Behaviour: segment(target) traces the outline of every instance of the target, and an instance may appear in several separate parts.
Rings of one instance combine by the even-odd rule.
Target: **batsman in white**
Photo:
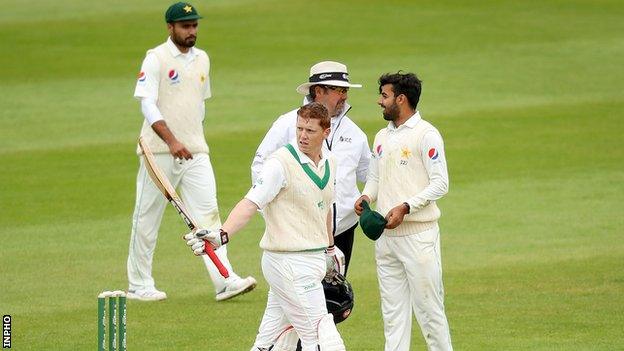
[[[355,204],[355,211],[359,216],[363,210],[361,204],[363,200],[376,202],[377,209],[387,220],[385,230],[375,243],[375,252],[385,338],[385,351],[409,351],[413,310],[429,351],[452,351],[449,327],[444,309],[444,297],[438,219],[441,213],[435,201],[448,192],[448,175],[442,137],[435,127],[421,118],[420,113],[416,110],[421,91],[421,82],[413,73],[383,74],[379,80],[380,105],[383,109],[383,118],[388,121],[387,127],[380,130],[375,137],[368,179],[362,195]]]
[[[145,119],[140,133],[154,154],[156,162],[164,174],[179,191],[192,216],[203,226],[213,228],[221,226],[216,196],[216,184],[209,156],[209,149],[204,137],[203,126],[205,111],[204,100],[211,96],[209,75],[210,63],[206,52],[195,47],[199,15],[191,4],[179,2],[170,6],[165,14],[169,36],[166,42],[147,52],[137,82],[134,96],[141,101],[141,108]],[[129,285],[128,298],[148,301],[165,299],[167,294],[156,289],[152,273],[152,261],[163,212],[166,206],[166,200],[150,179],[144,166],[144,160],[140,157],[135,205],[127,266]],[[256,282],[253,277],[241,278],[235,274],[227,256],[227,250],[225,246],[215,252],[228,271],[231,279],[226,281],[206,255],[204,261],[215,288],[217,301],[225,300],[254,289]]]
[[[322,150],[321,145],[330,132],[330,119],[327,109],[320,103],[311,103],[298,109],[296,125],[296,139],[274,152],[267,160],[255,183],[244,198],[236,205],[221,228],[215,231],[199,230],[184,236],[196,255],[203,254],[206,240],[216,247],[226,243],[233,235],[244,227],[259,209],[263,210],[266,228],[259,245],[263,249],[262,264],[263,274],[270,287],[265,312],[252,351],[271,350],[284,350],[280,344],[285,340],[277,340],[290,328],[294,328],[297,335],[290,334],[296,346],[296,335],[300,338],[303,351],[321,350],[325,351],[344,350],[344,344],[326,307],[322,278],[331,276],[338,268],[338,263],[331,248],[333,244],[332,225],[332,210],[336,165],[330,153]]]

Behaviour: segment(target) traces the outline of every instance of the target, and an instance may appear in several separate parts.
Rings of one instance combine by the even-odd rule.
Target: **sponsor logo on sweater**
[[[179,76],[178,72],[174,69],[172,69],[168,71],[168,76],[171,82],[171,84],[179,83]]]
[[[428,154],[429,158],[433,160],[437,160],[439,156],[439,155],[438,151],[434,148],[430,148],[428,152]]]

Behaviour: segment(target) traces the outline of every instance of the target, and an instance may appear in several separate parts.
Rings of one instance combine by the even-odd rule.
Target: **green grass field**
[[[205,129],[216,174],[223,218],[250,186],[249,165],[256,147],[273,119],[302,102],[294,87],[306,80],[310,64],[329,58],[347,63],[353,81],[364,84],[364,89],[350,91],[351,115],[371,137],[384,126],[377,103],[377,76],[400,69],[418,73],[425,83],[419,110],[444,134],[451,181],[450,193],[440,203],[446,304],[455,350],[624,350],[624,202],[624,66],[624,5],[619,1],[294,1],[212,0],[194,2],[203,16],[197,45],[211,54],[214,98],[208,101]],[[103,289],[127,289],[125,268],[134,199],[134,181],[138,164],[134,149],[142,119],[137,102],[132,97],[136,75],[145,52],[166,38],[163,14],[169,1],[122,1],[36,0],[4,3],[0,15],[0,164],[0,313],[13,316],[12,345],[14,350],[87,350],[96,348],[96,294]],[[261,276],[258,242],[264,227],[258,217],[229,246],[230,258],[239,273],[253,275],[261,280],[256,291],[235,300],[217,304],[204,268],[179,238],[186,228],[171,208],[166,211],[154,260],[155,281],[170,297],[161,303],[128,302],[128,345],[130,350],[249,350],[264,309],[268,286]],[[384,343],[372,243],[358,232],[350,275],[357,299],[353,315],[339,327],[349,350],[382,350]],[[413,326],[412,350],[425,349],[417,324]]]

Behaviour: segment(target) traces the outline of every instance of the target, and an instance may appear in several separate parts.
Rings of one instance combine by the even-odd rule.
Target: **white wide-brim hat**
[[[349,83],[349,77],[347,69],[347,66],[338,62],[330,61],[324,61],[316,64],[311,67],[310,72],[309,81],[300,85],[296,89],[298,93],[305,95],[309,95],[309,88],[314,85],[324,85],[353,88],[361,88],[362,84],[353,84]]]

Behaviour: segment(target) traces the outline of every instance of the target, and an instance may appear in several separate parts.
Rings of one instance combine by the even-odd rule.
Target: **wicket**
[[[106,351],[106,300],[108,297],[108,351],[126,351],[126,293],[118,290],[116,291],[104,291],[98,295],[98,351]],[[119,329],[119,338],[117,338],[117,329]]]

